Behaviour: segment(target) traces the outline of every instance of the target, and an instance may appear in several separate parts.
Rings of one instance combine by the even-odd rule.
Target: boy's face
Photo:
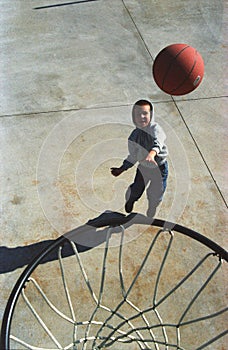
[[[135,109],[134,120],[137,127],[143,128],[147,127],[150,123],[150,105],[146,104],[141,106],[136,106]]]

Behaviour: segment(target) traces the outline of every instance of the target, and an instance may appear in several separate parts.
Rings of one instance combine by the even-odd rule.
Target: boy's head
[[[132,111],[132,119],[135,125],[140,128],[144,128],[148,126],[150,123],[152,119],[153,111],[153,107],[151,103],[149,101],[145,100],[138,100],[134,105]]]

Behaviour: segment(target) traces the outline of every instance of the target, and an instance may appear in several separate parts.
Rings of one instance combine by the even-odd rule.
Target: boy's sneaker
[[[133,209],[134,203],[134,201],[130,199],[126,202],[125,206],[125,210],[127,213],[131,213]]]

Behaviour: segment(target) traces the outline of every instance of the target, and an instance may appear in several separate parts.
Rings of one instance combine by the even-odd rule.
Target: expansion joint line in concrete
[[[179,115],[180,115],[183,122],[185,126],[188,131],[189,135],[190,135],[192,140],[193,140],[194,144],[198,151],[200,155],[200,156],[204,163],[215,185],[226,207],[228,208],[228,206],[225,197],[224,197],[222,192],[218,185],[216,180],[204,156],[198,145],[196,140],[191,131],[185,120],[185,119],[178,106],[176,101],[173,98],[173,101],[177,110],[178,110]]]

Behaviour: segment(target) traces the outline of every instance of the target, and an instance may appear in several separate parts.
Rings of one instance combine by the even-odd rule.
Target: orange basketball
[[[173,44],[166,47],[158,53],[155,59],[153,66],[153,76],[156,83],[161,90],[168,94],[173,95],[184,95],[189,93],[196,89],[202,81],[204,73],[204,62],[201,56],[198,51],[194,48],[186,44]]]

